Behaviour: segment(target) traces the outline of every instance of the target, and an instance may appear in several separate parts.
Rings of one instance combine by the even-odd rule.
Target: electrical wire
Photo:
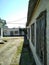
[[[20,21],[26,18],[27,17],[24,17],[17,20],[13,21],[7,21],[10,22],[15,22]]]

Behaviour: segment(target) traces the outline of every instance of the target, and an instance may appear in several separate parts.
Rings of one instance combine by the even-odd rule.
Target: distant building
[[[34,60],[35,58],[36,65],[49,65],[49,0],[29,0],[28,12],[27,19],[27,25],[26,23],[27,31],[27,39],[29,40],[29,44],[32,52],[33,54]]]
[[[5,26],[3,35],[6,36],[19,36],[22,35],[20,36],[24,35],[24,31],[22,31],[22,28],[10,28],[6,27]]]
[[[14,36],[19,35],[19,29],[17,28],[6,28],[8,27],[4,28],[4,34],[3,32],[4,36]]]

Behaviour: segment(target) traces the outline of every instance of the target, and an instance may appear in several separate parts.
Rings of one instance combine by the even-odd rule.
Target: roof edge
[[[34,13],[40,1],[40,0],[34,0],[35,2],[33,3],[35,4],[31,6],[30,3],[31,0],[29,1],[28,12],[27,19],[26,28],[28,26],[31,20],[32,16]],[[29,9],[29,7],[30,7],[30,8]],[[31,10],[31,8],[32,8],[32,9]]]

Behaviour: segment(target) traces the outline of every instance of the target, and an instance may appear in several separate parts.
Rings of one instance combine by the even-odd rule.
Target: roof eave
[[[28,7],[27,23],[26,23],[26,26],[28,26],[31,20],[35,7],[37,3],[37,1],[39,1],[39,0],[32,0],[32,2],[31,2],[31,0],[29,1],[29,6]],[[33,3],[31,4],[31,3]]]

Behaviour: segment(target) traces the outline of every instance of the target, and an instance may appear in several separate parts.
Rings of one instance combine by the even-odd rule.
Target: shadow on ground
[[[27,43],[29,43],[27,39],[26,38],[25,36],[24,38],[24,42],[21,54],[19,65],[36,65],[31,51],[29,47],[29,44]]]

